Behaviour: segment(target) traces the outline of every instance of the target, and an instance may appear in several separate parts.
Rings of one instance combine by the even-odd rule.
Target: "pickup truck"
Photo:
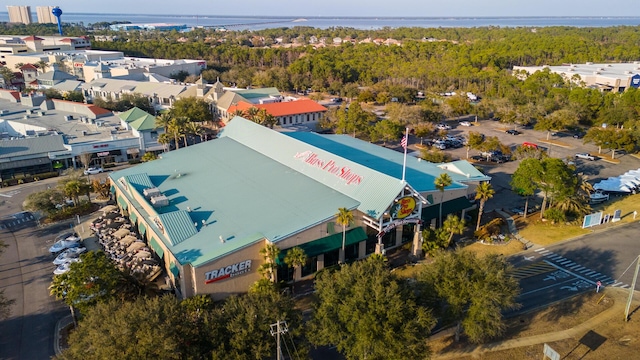
[[[592,155],[588,153],[577,153],[576,155],[575,153],[575,158],[580,159],[588,160],[593,161],[596,159],[595,156]]]

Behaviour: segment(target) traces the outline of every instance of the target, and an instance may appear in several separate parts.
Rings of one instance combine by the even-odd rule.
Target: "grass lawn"
[[[474,252],[478,256],[482,257],[491,254],[499,254],[507,256],[523,251],[523,244],[519,241],[514,239],[505,244],[496,245],[484,244],[477,242],[464,247],[462,251],[467,251]]]
[[[582,229],[581,223],[569,224],[552,224],[547,221],[541,221],[538,213],[531,214],[525,219],[520,216],[514,216],[520,235],[526,239],[538,245],[548,245],[589,233],[597,229],[602,229],[633,221],[633,212],[640,209],[640,194],[613,198],[606,203],[593,206],[593,212],[602,211],[606,214],[612,215],[617,210],[621,210],[621,221],[614,223],[610,223],[594,227],[590,229]]]

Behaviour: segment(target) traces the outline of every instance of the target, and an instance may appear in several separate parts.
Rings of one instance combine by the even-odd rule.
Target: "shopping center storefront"
[[[218,139],[163,154],[160,159],[111,173],[110,177],[118,206],[127,212],[150,247],[160,258],[169,277],[183,298],[197,294],[210,294],[217,299],[244,292],[261,277],[257,269],[266,261],[260,251],[272,243],[279,248],[277,280],[299,279],[336,264],[343,258],[348,262],[409,243],[414,253],[419,253],[425,211],[430,213],[437,203],[433,198],[448,201],[467,195],[470,185],[458,180],[480,181],[488,179],[479,172],[467,169],[464,175],[415,158],[407,159],[406,180],[402,179],[403,157],[400,153],[343,135],[324,135],[313,133],[280,133],[236,116],[223,130]],[[295,273],[284,264],[285,253],[296,246],[302,248],[307,256],[307,263]],[[442,193],[434,187],[434,178],[445,172],[450,173],[455,182]],[[338,208],[345,208],[353,214],[353,222],[345,228],[343,253],[343,227],[336,222]]]

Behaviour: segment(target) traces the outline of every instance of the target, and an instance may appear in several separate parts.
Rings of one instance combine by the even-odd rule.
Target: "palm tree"
[[[336,217],[336,221],[340,226],[341,224],[343,229],[342,246],[339,258],[339,263],[344,263],[345,257],[345,253],[346,231],[346,227],[354,221],[354,217],[352,212],[346,208],[339,208]]]
[[[475,199],[479,201],[479,209],[477,222],[476,231],[480,228],[481,217],[483,213],[486,201],[490,199],[494,196],[495,192],[490,183],[488,182],[481,182],[476,189]]]
[[[168,127],[171,121],[172,117],[169,111],[164,113],[162,113],[156,117],[155,126],[156,130],[161,128],[166,130]]]
[[[179,149],[179,139],[182,135],[184,130],[184,126],[186,123],[186,118],[182,117],[172,117],[168,124],[167,128],[165,128],[165,132],[167,132],[173,136],[176,144],[176,149]],[[186,146],[186,140],[185,143]]]
[[[171,141],[171,137],[170,135],[166,133],[163,133],[159,135],[158,139],[158,143],[162,144],[164,146],[164,150],[165,152],[168,151],[168,147],[167,146]]]
[[[294,247],[288,251],[284,259],[285,264],[290,267],[294,268],[294,273],[292,287],[292,293],[294,292],[295,284],[295,273],[299,267],[301,267],[306,264],[307,260],[307,256],[303,249],[299,247]]]
[[[49,67],[49,65],[47,61],[41,60],[37,62],[33,65],[35,66],[40,69],[41,69],[41,73],[43,73],[45,72],[47,67]]]
[[[465,221],[460,219],[457,215],[449,214],[444,222],[442,226],[449,234],[448,240],[444,247],[448,248],[451,243],[454,234],[462,234],[466,226]]]
[[[435,179],[434,183],[436,188],[441,192],[441,196],[439,208],[439,225],[442,226],[442,206],[444,194],[444,189],[452,184],[452,180],[450,176],[446,173],[442,173]]]
[[[265,261],[258,270],[260,274],[271,281],[275,281],[275,270],[277,266],[276,261],[279,254],[280,250],[275,244],[268,243],[265,247],[260,250],[260,254],[262,254]]]
[[[190,134],[192,135],[199,136],[202,142],[202,139],[203,141],[204,129],[200,123],[194,122],[188,122],[185,127],[185,133],[186,131],[185,138],[185,143],[186,141],[186,134]]]

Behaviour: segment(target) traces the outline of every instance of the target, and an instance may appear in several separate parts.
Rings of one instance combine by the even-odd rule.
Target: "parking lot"
[[[447,134],[454,137],[462,136],[467,138],[470,131],[479,132],[487,137],[495,136],[504,144],[509,146],[512,150],[526,142],[535,144],[542,148],[546,149],[550,156],[565,159],[570,159],[575,163],[577,170],[587,176],[589,182],[594,183],[612,177],[618,176],[631,169],[640,169],[640,159],[627,154],[615,155],[620,162],[616,164],[597,158],[599,148],[592,144],[583,144],[583,140],[574,138],[565,134],[550,135],[549,140],[561,141],[567,146],[559,146],[545,143],[547,132],[535,130],[489,120],[482,120],[477,122],[471,122],[471,126],[461,126],[456,122],[450,121],[446,123],[452,127]],[[488,175],[492,177],[492,184],[496,192],[492,200],[486,203],[485,211],[490,211],[496,209],[511,209],[524,206],[525,199],[513,193],[510,186],[511,176],[518,167],[519,161],[510,161],[502,163],[482,162],[475,163]],[[443,150],[455,159],[466,159],[467,153],[467,147],[450,148]],[[589,153],[595,156],[597,160],[579,159],[574,156],[578,153]],[[482,154],[479,150],[469,150],[469,157]],[[516,135],[509,134],[505,131],[516,129],[520,133]],[[538,199],[539,204],[542,199]]]

